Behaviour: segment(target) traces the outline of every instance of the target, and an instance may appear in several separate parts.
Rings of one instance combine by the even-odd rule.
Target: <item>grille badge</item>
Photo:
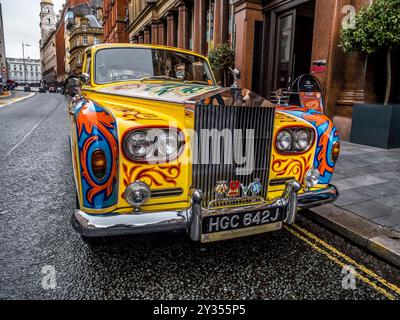
[[[240,185],[241,187],[240,181],[231,181],[230,184],[229,192],[228,193],[228,197],[232,198],[235,197],[239,197],[240,193]]]
[[[256,196],[260,193],[262,189],[262,185],[260,181],[260,179],[255,179],[255,181],[251,184],[251,188],[252,196]]]
[[[241,184],[242,191],[243,195],[243,197],[248,197],[248,194],[252,185],[252,182],[251,184],[247,186],[243,184]]]
[[[218,181],[214,189],[214,193],[215,192],[218,199],[222,199],[226,197],[226,194],[228,191],[229,190],[228,183],[227,181]]]

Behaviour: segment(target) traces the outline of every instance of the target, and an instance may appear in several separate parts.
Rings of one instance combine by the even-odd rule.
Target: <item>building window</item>
[[[100,41],[98,37],[94,37],[94,45],[96,45],[100,43]]]
[[[88,29],[88,27],[86,23],[84,25],[83,23],[82,30],[86,32]]]
[[[88,39],[87,35],[84,35],[83,38],[83,45],[88,45]]]
[[[194,21],[194,12],[193,7],[192,5],[189,9],[188,15],[189,17],[189,50],[193,50],[193,39]]]
[[[207,48],[207,52],[212,49],[213,40],[214,36],[214,18],[215,4],[215,0],[209,0],[206,5],[207,11],[207,32],[206,36]]]
[[[228,28],[229,35],[228,39],[229,39],[231,43],[233,48],[235,47],[236,38],[235,31],[235,17],[234,13],[233,0],[230,0],[229,9],[229,30]]]

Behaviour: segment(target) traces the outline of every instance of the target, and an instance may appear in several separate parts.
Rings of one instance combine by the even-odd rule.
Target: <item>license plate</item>
[[[280,229],[282,225],[284,208],[279,207],[277,208],[237,213],[238,214],[214,215],[203,217],[202,224],[202,242],[208,242],[221,240],[266,232]]]

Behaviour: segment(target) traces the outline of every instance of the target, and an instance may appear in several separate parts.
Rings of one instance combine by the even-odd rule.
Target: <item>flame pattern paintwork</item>
[[[113,116],[103,108],[96,105],[90,101],[82,101],[75,106],[75,117],[77,134],[78,154],[81,176],[80,174],[82,197],[82,203],[85,208],[96,209],[104,209],[116,205],[118,201],[117,173],[118,153],[118,139],[117,135],[116,122]],[[101,149],[105,153],[107,164],[107,168],[105,177],[100,182],[95,176],[92,170],[91,159],[94,151]]]
[[[181,164],[173,165],[163,165],[151,166],[135,165],[129,169],[128,169],[127,165],[123,164],[124,179],[123,182],[126,187],[133,182],[138,180],[142,181],[146,183],[151,187],[172,186],[177,186],[177,180],[175,180],[179,177],[181,170]]]
[[[288,177],[292,176],[297,178],[299,182],[300,181],[304,181],[305,176],[307,172],[311,169],[311,159],[312,155],[311,154],[298,157],[295,159],[285,159],[279,158],[274,153],[272,161],[272,166],[271,170],[276,173],[276,178]]]
[[[314,167],[318,169],[321,175],[319,182],[321,184],[329,184],[333,176],[335,164],[331,158],[331,153],[335,142],[339,142],[339,135],[337,130],[332,121],[330,121],[328,117],[318,111],[304,108],[294,107],[279,107],[279,110],[287,114],[301,119],[312,125],[316,129],[317,137],[316,136],[317,142],[314,163]]]

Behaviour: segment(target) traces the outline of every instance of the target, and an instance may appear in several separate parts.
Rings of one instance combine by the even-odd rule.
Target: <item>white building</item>
[[[41,61],[32,59],[25,59],[25,60],[18,58],[7,58],[7,66],[9,75],[9,79],[15,81],[19,83],[25,83],[25,76],[26,78],[26,83],[33,84],[40,84],[42,78],[41,65]]]

